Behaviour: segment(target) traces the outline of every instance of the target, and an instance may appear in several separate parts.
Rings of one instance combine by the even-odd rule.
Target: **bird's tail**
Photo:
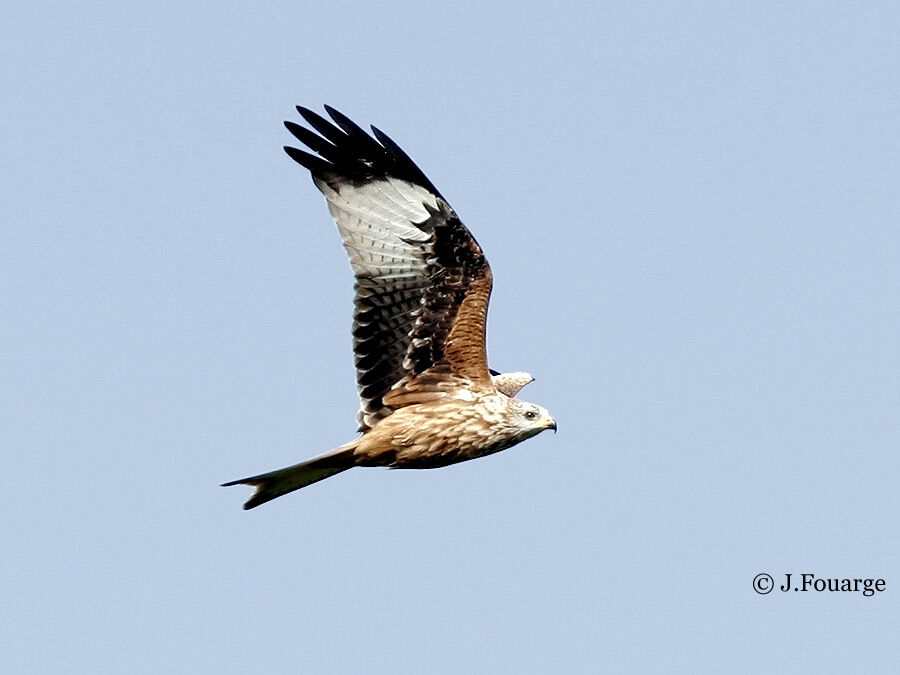
[[[254,486],[257,490],[244,505],[243,509],[250,509],[281,496],[337,474],[355,466],[353,451],[357,443],[353,442],[307,461],[288,467],[255,476],[226,483],[222,486],[245,484]]]

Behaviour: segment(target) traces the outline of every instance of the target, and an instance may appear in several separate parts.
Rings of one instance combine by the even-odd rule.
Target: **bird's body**
[[[359,466],[388,466],[394,468],[436,468],[488,455],[506,449],[544,429],[524,428],[509,422],[515,418],[515,408],[523,404],[498,392],[487,392],[481,395],[442,399],[414,404],[400,408],[359,439],[353,451]]]
[[[501,451],[557,424],[544,408],[514,398],[521,388],[534,379],[527,373],[503,374],[488,370],[485,349],[485,326],[493,275],[480,247],[438,191],[394,141],[373,127],[374,139],[340,113],[325,106],[337,126],[314,113],[298,106],[299,112],[320,135],[288,121],[287,129],[320,156],[285,147],[291,157],[310,170],[336,222],[357,281],[353,334],[361,408],[358,417],[360,438],[301,464],[225,484],[250,484],[258,489],[245,506],[247,509],[355,466],[385,466],[393,468],[437,468]]]

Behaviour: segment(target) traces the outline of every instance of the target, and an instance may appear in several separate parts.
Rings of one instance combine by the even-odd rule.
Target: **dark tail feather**
[[[254,486],[257,490],[244,505],[244,510],[253,508],[281,496],[337,474],[355,466],[353,451],[353,443],[310,460],[278,470],[255,476],[226,483],[222,486],[245,484]]]

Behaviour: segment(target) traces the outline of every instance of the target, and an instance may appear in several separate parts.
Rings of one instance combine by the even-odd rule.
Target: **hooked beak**
[[[553,419],[551,418],[546,428],[548,429],[552,429],[556,434],[557,431],[557,422]]]

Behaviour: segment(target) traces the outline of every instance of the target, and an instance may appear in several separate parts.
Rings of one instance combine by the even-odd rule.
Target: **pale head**
[[[516,428],[518,437],[528,438],[548,429],[557,430],[557,423],[547,410],[539,405],[511,398],[509,402],[509,409],[508,423]]]

